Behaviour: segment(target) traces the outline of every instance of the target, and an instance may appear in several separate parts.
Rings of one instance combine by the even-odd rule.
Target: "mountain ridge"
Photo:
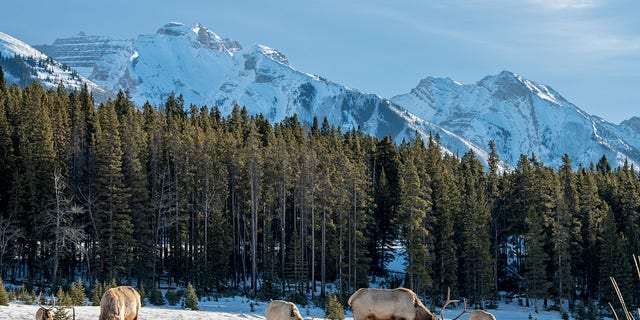
[[[326,118],[333,124],[346,130],[357,128],[376,136],[391,135],[396,143],[412,138],[418,132],[423,135],[439,135],[445,152],[460,154],[472,149],[485,163],[488,156],[488,141],[495,140],[501,158],[514,167],[520,154],[534,155],[547,165],[558,166],[563,153],[568,153],[573,162],[587,165],[605,155],[618,166],[627,159],[636,166],[640,161],[640,118],[631,118],[617,125],[587,113],[565,99],[551,87],[528,79],[509,71],[487,76],[473,84],[462,84],[449,78],[426,77],[407,93],[387,99],[376,94],[363,92],[293,68],[283,53],[264,45],[244,45],[237,41],[221,37],[198,22],[193,26],[172,22],[159,28],[155,34],[140,35],[130,40],[117,40],[81,34],[72,38],[58,39],[51,45],[41,45],[36,47],[69,65],[111,92],[129,91],[136,105],[148,101],[160,107],[171,93],[181,94],[188,104],[218,106],[223,114],[229,114],[235,104],[245,105],[252,114],[261,113],[274,122],[295,114],[304,122],[311,122],[313,117]]]
[[[98,99],[105,100],[112,94],[76,71],[57,61],[45,54],[23,42],[7,34],[0,32],[0,56],[4,69],[8,69],[5,73],[5,77],[9,83],[18,83],[24,86],[34,81],[38,81],[45,89],[57,88],[59,84],[63,85],[69,90],[80,90],[84,84]],[[10,70],[14,70],[13,74]]]
[[[520,154],[535,154],[538,159],[552,166],[560,166],[563,153],[569,154],[572,162],[586,165],[599,159],[594,159],[594,153],[599,157],[604,155],[620,164],[627,158],[637,166],[640,147],[636,122],[630,121],[624,127],[607,122],[600,118],[589,114],[565,99],[551,87],[527,79],[510,71],[503,71],[498,74],[487,76],[473,84],[463,85],[450,79],[428,77],[423,79],[409,93],[392,97],[392,101],[420,117],[425,118],[479,145],[486,145],[490,140],[494,140],[499,148],[500,157],[512,164],[517,163]],[[576,145],[575,140],[583,142]]]

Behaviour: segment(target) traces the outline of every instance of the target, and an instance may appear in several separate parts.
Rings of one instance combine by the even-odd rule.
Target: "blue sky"
[[[640,18],[640,1],[634,0],[404,0],[298,0],[174,1],[126,0],[100,1],[60,0],[34,0],[30,1],[5,1],[0,12],[0,31],[31,44],[52,43],[55,38],[75,35],[80,31],[123,39],[154,32],[166,22],[176,21],[191,25],[199,22],[223,37],[231,38],[245,44],[259,43],[275,48],[284,53],[294,68],[323,76],[331,80],[354,88],[388,97],[408,92],[427,76],[448,77],[465,84],[474,83],[487,75],[509,70],[534,81],[550,85],[567,99],[586,111],[615,123],[640,114]]]

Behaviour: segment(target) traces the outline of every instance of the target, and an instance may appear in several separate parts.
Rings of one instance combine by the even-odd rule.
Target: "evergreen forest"
[[[618,301],[609,278],[615,277],[629,305],[638,306],[640,297],[632,255],[640,252],[640,179],[636,168],[627,164],[614,168],[604,156],[597,163],[575,164],[565,155],[559,168],[550,168],[531,155],[522,155],[515,168],[501,171],[495,144],[486,165],[471,152],[461,155],[443,153],[437,136],[420,137],[396,145],[390,137],[376,138],[356,130],[343,130],[322,120],[302,124],[295,115],[275,124],[239,105],[226,117],[216,107],[186,105],[181,96],[169,95],[162,107],[134,105],[125,91],[97,107],[87,89],[70,93],[63,87],[47,91],[36,82],[25,87],[7,84],[0,71],[0,276],[4,282],[51,288],[67,287],[79,278],[85,283],[117,281],[151,288],[163,284],[183,286],[190,282],[201,296],[238,292],[258,299],[283,298],[299,303],[336,293],[345,302],[351,293],[378,280],[381,287],[408,287],[433,304],[444,301],[449,287],[455,297],[466,297],[470,305],[483,308],[495,301],[498,292],[525,297],[537,306],[550,301],[567,301],[569,308],[599,306]],[[403,272],[388,269],[390,260],[400,252],[406,261]]]

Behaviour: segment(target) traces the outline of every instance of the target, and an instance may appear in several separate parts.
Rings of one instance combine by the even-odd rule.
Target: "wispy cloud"
[[[595,0],[529,0],[534,4],[539,6],[544,9],[553,10],[577,9],[581,9],[594,8],[600,6],[601,1]]]

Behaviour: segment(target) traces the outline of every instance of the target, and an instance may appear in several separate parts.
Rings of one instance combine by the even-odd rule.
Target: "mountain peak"
[[[462,84],[448,77],[436,77],[428,76],[420,81],[417,87],[419,88],[440,87],[457,86],[461,86]]]
[[[529,80],[513,72],[504,70],[498,74],[485,77],[477,83],[477,85],[485,88],[494,93],[494,95],[507,99],[528,96],[534,96],[558,105],[564,105],[566,101],[556,92],[551,88],[546,85]]]
[[[522,78],[517,74],[508,70],[502,70],[497,76],[501,78],[513,78],[517,79]]]
[[[499,73],[500,74],[494,75],[490,75],[486,76],[480,80],[477,84],[484,87],[497,87],[505,85],[505,84],[518,85],[518,84],[523,85],[523,78],[520,76],[510,71],[504,70]]]
[[[637,131],[640,132],[640,117],[634,116],[630,118],[621,122],[620,126],[627,126],[633,128]]]
[[[170,22],[159,28],[157,32],[158,34],[162,34],[174,36],[182,36],[188,34],[192,31],[191,28],[188,27],[182,23],[178,22]]]
[[[208,28],[197,21],[195,25],[191,30],[196,33],[198,41],[202,46],[206,48],[210,48],[219,51],[226,51],[232,53],[243,48],[240,43],[236,41],[226,38],[224,39]]]
[[[225,51],[231,54],[243,48],[238,42],[227,38],[224,39],[197,21],[193,27],[190,27],[180,22],[170,22],[158,29],[157,34],[173,36],[185,36],[189,37],[192,36],[196,39],[192,41],[197,41],[202,47],[212,49],[220,52]]]

